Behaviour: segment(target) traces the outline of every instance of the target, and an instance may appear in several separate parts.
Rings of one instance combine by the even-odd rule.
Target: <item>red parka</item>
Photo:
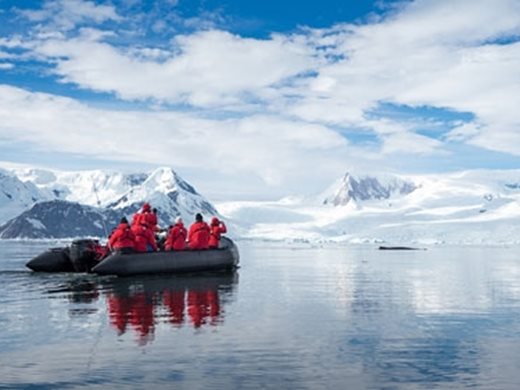
[[[136,224],[144,224],[148,226],[152,231],[156,231],[157,229],[157,223],[158,223],[156,214],[152,212],[146,211],[139,214],[136,220],[137,220]]]
[[[210,228],[209,247],[212,248],[218,248],[220,240],[222,234],[227,232],[227,230],[226,226],[223,221],[219,221],[217,218],[213,218],[211,222]]]
[[[182,223],[177,223],[170,229],[165,245],[165,251],[176,250],[182,250],[186,249],[186,245],[187,231]]]
[[[199,221],[201,222],[196,222],[191,225],[189,231],[188,236],[190,250],[191,249],[195,250],[200,249],[208,249],[209,245],[209,241],[210,229],[209,225],[203,221]]]
[[[126,223],[120,223],[114,231],[110,237],[109,242],[110,247],[114,249],[131,248],[133,249],[135,246],[135,236],[129,225]]]
[[[154,251],[157,251],[157,247],[154,234],[146,225],[140,224],[139,225],[135,225],[131,228],[135,236],[135,250],[139,252],[147,252],[148,248],[147,249],[148,244]]]
[[[132,220],[132,226],[140,224],[145,224],[149,227],[155,232],[157,224],[158,223],[156,214],[152,212],[152,209],[149,203],[144,203],[143,207],[142,207],[141,211],[134,214]]]

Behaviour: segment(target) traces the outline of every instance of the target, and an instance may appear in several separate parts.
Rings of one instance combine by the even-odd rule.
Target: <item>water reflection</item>
[[[189,326],[196,329],[207,326],[217,326],[223,322],[225,312],[224,305],[231,300],[238,281],[238,274],[233,272],[196,275],[174,276],[144,276],[128,278],[114,278],[100,281],[94,277],[73,279],[47,290],[47,294],[54,298],[66,297],[70,305],[68,310],[70,318],[93,314],[99,310],[92,304],[104,297],[110,325],[120,337],[131,330],[138,336],[138,344],[143,345],[154,340],[155,328],[157,324],[166,323],[175,328]]]
[[[131,328],[138,336],[139,344],[145,344],[153,340],[156,323],[168,323],[178,328],[184,325],[189,325],[195,328],[199,328],[203,326],[216,326],[223,321],[224,313],[221,306],[231,299],[231,295],[238,280],[238,273],[218,273],[220,274],[138,278],[127,278],[114,280],[105,288],[107,309],[111,325],[117,330],[118,335],[123,335]]]
[[[316,388],[404,389],[456,388],[517,389],[520,376],[518,352],[520,345],[520,267],[516,250],[439,248],[429,251],[400,254],[323,248],[309,252],[280,249],[248,247],[244,244],[245,267],[241,268],[240,300],[237,293],[237,274],[119,278],[69,274],[40,274],[12,270],[0,272],[0,301],[3,307],[0,316],[3,332],[0,336],[0,387],[79,388],[131,388],[155,386],[159,388],[270,388],[288,387],[305,389]]]

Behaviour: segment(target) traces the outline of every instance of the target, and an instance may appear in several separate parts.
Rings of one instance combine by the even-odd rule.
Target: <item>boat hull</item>
[[[32,259],[25,265],[33,271],[42,272],[75,272],[74,267],[71,261],[70,256],[69,248],[51,248]]]
[[[239,257],[236,245],[230,240],[223,236],[220,249],[203,250],[189,251],[191,250],[179,251],[157,252],[124,254],[116,252],[112,254],[93,267],[91,272],[101,275],[107,275],[128,276],[142,274],[173,273],[177,273],[232,269],[238,267]]]
[[[92,267],[97,263],[96,258],[96,254],[94,248],[98,241],[93,239],[78,239],[72,241],[71,245],[67,247],[49,249],[32,259],[25,265],[33,271],[42,272],[89,272]]]

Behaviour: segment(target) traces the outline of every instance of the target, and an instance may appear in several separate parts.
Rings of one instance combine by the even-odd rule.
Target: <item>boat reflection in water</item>
[[[155,326],[159,323],[168,323],[176,327],[180,327],[188,325],[197,328],[208,326],[216,326],[224,320],[224,305],[232,300],[235,288],[238,282],[238,273],[232,272],[199,275],[143,277],[121,278],[113,279],[104,287],[110,322],[120,335],[125,334],[129,329],[133,329],[138,335],[140,344],[145,344],[153,340]]]

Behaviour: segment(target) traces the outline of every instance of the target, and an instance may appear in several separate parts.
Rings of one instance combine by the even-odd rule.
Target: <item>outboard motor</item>
[[[95,246],[98,245],[98,241],[93,239],[78,239],[73,241],[70,247],[70,259],[74,268],[75,272],[90,272],[91,268],[96,264],[96,257]]]

